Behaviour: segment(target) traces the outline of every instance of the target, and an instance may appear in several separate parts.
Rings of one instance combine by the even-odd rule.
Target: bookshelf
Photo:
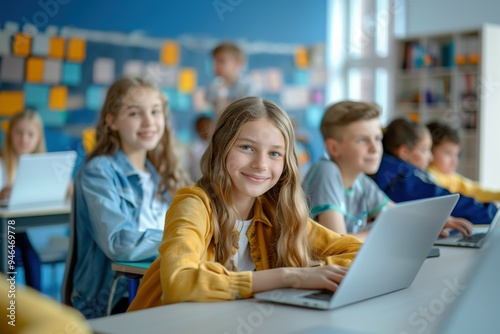
[[[434,119],[441,119],[460,129],[462,146],[462,153],[459,172],[472,179],[480,181],[483,185],[500,189],[500,68],[499,64],[500,54],[500,26],[485,24],[481,28],[426,36],[411,36],[396,40],[394,62],[396,67],[393,72],[393,103],[388,112],[392,117],[406,116],[415,121],[425,123]]]

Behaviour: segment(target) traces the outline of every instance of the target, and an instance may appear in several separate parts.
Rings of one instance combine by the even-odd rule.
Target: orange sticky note
[[[296,49],[295,54],[295,61],[296,67],[301,68],[307,68],[309,64],[308,50],[307,49],[303,47],[300,47]]]
[[[64,57],[65,45],[65,41],[62,37],[53,36],[50,40],[49,45],[49,49],[48,56],[52,58],[62,59]]]
[[[32,57],[33,58],[28,58],[26,65],[26,81],[29,82],[38,83],[42,82],[43,78],[44,64],[44,60],[45,59]]]
[[[166,65],[174,66],[178,65],[179,61],[179,56],[180,52],[178,43],[173,41],[169,41],[164,43],[161,50],[161,55],[160,59],[161,63],[165,64]]]
[[[13,45],[13,54],[19,56],[27,57],[30,54],[31,50],[31,43],[32,37],[29,35],[23,33],[19,33],[14,36]]]
[[[189,68],[184,68],[179,71],[179,73],[178,90],[182,93],[191,93],[195,90],[197,82],[197,74],[195,69]]]
[[[67,87],[63,86],[55,86],[50,89],[49,96],[49,109],[51,110],[62,111],[66,110],[67,104],[67,99],[68,91]]]
[[[85,60],[86,54],[86,41],[82,39],[74,38],[73,38],[69,40],[68,45],[67,60],[70,61],[77,62],[81,62]]]
[[[24,91],[0,91],[0,116],[12,116],[18,112],[24,109]]]

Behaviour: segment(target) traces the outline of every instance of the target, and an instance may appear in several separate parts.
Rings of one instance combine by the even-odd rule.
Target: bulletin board
[[[171,122],[178,142],[182,145],[187,145],[195,138],[194,121],[201,114],[213,112],[204,100],[204,91],[213,78],[211,50],[220,40],[209,38],[194,38],[184,37],[174,40],[158,39],[101,31],[93,31],[62,27],[48,31],[27,34],[20,25],[14,22],[3,22],[0,29],[0,120],[4,128],[11,116],[26,107],[34,108],[40,113],[44,122],[48,151],[75,149],[81,142],[82,130],[95,125],[108,87],[116,80],[125,75],[143,76],[157,83],[168,97],[172,118]],[[274,101],[283,107],[297,122],[299,135],[314,142],[311,147],[313,158],[319,154],[317,129],[323,113],[325,85],[327,80],[324,57],[324,45],[293,45],[239,40],[234,42],[241,46],[246,54],[246,69],[244,73],[254,85],[259,95]]]

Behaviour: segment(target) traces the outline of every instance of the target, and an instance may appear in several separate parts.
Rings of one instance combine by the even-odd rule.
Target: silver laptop
[[[256,294],[255,298],[261,300],[302,306],[321,309],[333,309],[409,287],[412,283],[452,210],[459,198],[458,194],[449,195],[401,203],[388,207],[379,214],[366,241],[358,253],[349,270],[335,293],[314,290],[280,289]]]
[[[39,203],[49,203],[62,202],[65,200],[76,159],[76,151],[64,151],[62,152],[53,152],[22,155],[20,158],[16,175],[12,188],[10,196],[7,200],[1,202],[0,206],[9,207]]]
[[[498,263],[498,257],[500,253],[500,227],[498,224],[495,229],[491,228],[488,233],[488,237],[489,241],[478,251],[478,260],[475,266],[471,269],[469,278],[463,282],[459,281],[457,286],[458,298],[445,307],[449,310],[446,314],[440,328],[436,333],[450,334],[463,333],[500,333],[500,322],[498,319],[498,315],[500,299],[500,286],[498,279],[500,276],[500,267]]]
[[[448,237],[444,238],[438,238],[434,244],[440,246],[454,246],[463,247],[480,248],[486,241],[489,232],[493,229],[500,219],[500,211],[499,209],[491,222],[490,227],[475,227],[473,232],[469,237],[464,237],[460,234],[456,235],[452,235]]]

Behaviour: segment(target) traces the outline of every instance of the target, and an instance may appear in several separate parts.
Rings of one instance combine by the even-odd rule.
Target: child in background
[[[218,115],[222,109],[230,103],[238,99],[249,96],[254,95],[254,91],[250,82],[241,74],[245,61],[245,57],[243,51],[237,45],[228,42],[219,44],[212,52],[212,56],[214,61],[214,70],[215,78],[207,89],[205,98],[210,104]]]
[[[485,203],[489,202],[500,201],[500,191],[497,191],[483,188],[479,183],[468,178],[456,172],[459,163],[460,141],[458,131],[442,121],[434,121],[427,124],[429,130],[432,137],[432,149],[433,159],[427,170],[434,178],[437,184],[453,193],[457,192],[466,196],[475,198],[477,201]]]
[[[46,151],[45,139],[43,129],[43,124],[39,114],[32,110],[25,110],[13,116],[10,121],[5,135],[0,163],[0,200],[7,200],[10,195],[12,185],[15,179],[20,156],[24,154],[41,153]],[[24,267],[26,284],[40,291],[41,289],[41,263],[39,258],[28,237],[27,233],[16,232],[16,265],[21,259]]]
[[[351,234],[362,240],[366,238],[371,221],[388,205],[393,205],[387,196],[367,174],[374,174],[378,170],[382,155],[382,132],[379,117],[381,113],[380,107],[373,103],[350,101],[342,101],[327,108],[321,123],[321,129],[328,158],[324,158],[313,165],[304,180],[304,187],[309,200],[311,213],[314,218],[323,225],[340,234]],[[455,228],[465,235],[469,235],[471,228],[470,224],[463,222],[455,222],[454,218],[449,218],[441,235],[446,236],[449,228]]]
[[[274,103],[257,97],[248,97],[232,103],[222,112],[201,163],[203,175],[196,185],[178,191],[166,216],[164,239],[159,249],[160,255],[147,271],[141,282],[137,295],[128,311],[187,301],[220,301],[251,297],[254,293],[285,287],[335,290],[345,274],[361,244],[358,240],[350,236],[341,236],[309,219],[306,201],[300,185],[300,169],[296,153],[294,128],[288,115]],[[316,266],[319,262],[327,265]]]
[[[208,145],[213,126],[213,122],[212,118],[206,115],[202,115],[196,119],[195,124],[195,129],[198,136],[197,140],[194,141],[190,147],[189,153],[190,175],[193,180],[198,180],[202,176],[201,171],[200,164],[200,160]]]
[[[340,234],[353,234],[360,239],[366,238],[369,221],[373,220],[384,207],[389,204],[390,200],[367,174],[374,174],[378,169],[382,154],[382,133],[379,117],[381,112],[379,106],[371,103],[348,101],[343,101],[332,105],[327,108],[321,122],[321,131],[328,156],[323,158],[312,166],[305,178],[303,185],[308,198],[312,216],[320,223],[330,229]]]
[[[383,155],[380,167],[374,178],[379,187],[395,202],[400,202],[450,194],[449,191],[435,184],[429,174],[425,171],[432,159],[431,147],[433,142],[426,126],[417,124],[402,118],[391,121],[384,134],[383,145],[385,154]],[[461,196],[452,212],[452,216],[466,219],[475,224],[489,224],[498,210],[493,203],[480,203],[469,197]]]
[[[114,83],[108,91],[96,129],[96,144],[78,174],[75,182],[77,259],[74,272],[72,303],[88,319],[104,316],[112,309],[111,313],[123,312],[129,304],[124,296],[127,290],[126,277],[121,277],[114,282],[115,272],[111,270],[111,261],[137,261],[155,258],[162,238],[165,213],[169,206],[171,197],[176,190],[191,183],[187,173],[182,168],[176,155],[171,132],[167,125],[167,101],[159,89],[153,84],[141,78],[122,78]],[[109,295],[114,296],[108,304]]]

